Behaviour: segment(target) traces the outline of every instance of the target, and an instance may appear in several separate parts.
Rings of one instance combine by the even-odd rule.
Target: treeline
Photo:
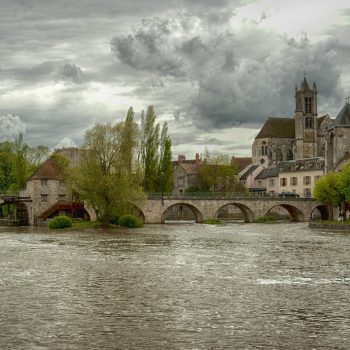
[[[20,134],[14,141],[8,141],[0,142],[0,194],[10,194],[14,195],[18,194],[21,189],[25,188],[28,179],[49,156],[49,151],[48,147],[41,145],[34,147],[28,146],[23,140],[23,135]]]

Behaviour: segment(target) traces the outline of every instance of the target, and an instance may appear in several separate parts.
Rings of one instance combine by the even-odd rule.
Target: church
[[[283,161],[293,161],[297,162],[302,160],[318,158],[324,160],[324,173],[335,170],[339,165],[343,161],[349,158],[350,146],[350,106],[348,100],[335,119],[333,119],[327,114],[318,117],[317,104],[317,88],[314,81],[311,89],[305,77],[299,88],[295,87],[295,112],[293,118],[268,118],[256,137],[252,147],[252,160],[255,165],[260,165],[266,168],[271,168]]]

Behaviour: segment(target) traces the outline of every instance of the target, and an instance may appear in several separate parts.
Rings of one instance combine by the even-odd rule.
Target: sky
[[[100,122],[117,122],[123,120],[129,107],[133,107],[138,121],[142,110],[153,104],[160,124],[167,121],[173,144],[173,157],[184,153],[188,159],[206,150],[237,156],[250,156],[252,142],[266,119],[273,116],[292,117],[294,113],[294,94],[296,83],[299,87],[305,75],[310,84],[315,80],[318,88],[318,113],[335,117],[344,104],[344,98],[350,95],[350,4],[348,0],[293,0],[98,0],[0,0],[0,140],[10,139],[23,132],[26,142],[32,146],[44,144],[52,148],[82,145],[85,131]]]

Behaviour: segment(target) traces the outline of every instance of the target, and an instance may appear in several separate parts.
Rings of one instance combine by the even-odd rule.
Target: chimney
[[[182,164],[183,161],[187,159],[186,158],[185,155],[178,155],[178,163],[179,165]]]
[[[195,164],[199,164],[200,162],[200,160],[199,153],[196,153],[195,158]]]

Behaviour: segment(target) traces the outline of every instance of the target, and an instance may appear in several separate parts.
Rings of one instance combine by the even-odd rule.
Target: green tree
[[[158,164],[159,160],[158,156],[159,140],[159,123],[156,124],[156,117],[155,112],[153,106],[150,106],[147,108],[146,117],[142,111],[141,120],[141,162],[143,166],[144,170],[144,188],[146,192],[154,192],[156,189],[156,185],[158,173]]]
[[[340,173],[330,173],[320,178],[319,178],[315,184],[313,191],[313,197],[322,202],[329,205],[331,208],[331,216],[333,219],[333,210],[334,206],[339,206],[341,202],[344,197],[344,193],[342,188],[342,184],[341,177]]]
[[[3,194],[7,192],[11,184],[15,182],[13,175],[13,146],[14,148],[13,142],[7,141],[0,143],[0,193]]]
[[[26,182],[29,176],[30,172],[27,159],[28,149],[29,149],[28,145],[24,143],[22,134],[20,134],[14,142],[14,150],[12,160],[13,164],[12,165],[12,169],[14,182],[10,186],[10,191],[17,193],[26,186]]]
[[[164,122],[162,129],[160,141],[159,160],[157,176],[156,184],[155,188],[157,192],[163,191],[166,192],[171,192],[173,188],[173,174],[172,153],[172,149],[171,151],[172,143],[170,138],[168,135],[168,126],[166,122]]]
[[[102,221],[103,227],[108,227],[111,217],[117,213],[125,211],[132,201],[143,199],[143,192],[141,186],[142,179],[139,172],[133,170],[133,164],[135,164],[135,156],[138,145],[137,141],[139,131],[136,124],[132,122],[132,117],[129,113],[124,123],[108,124],[97,124],[90,130],[86,131],[84,145],[86,151],[83,156],[83,160],[78,167],[69,170],[68,180],[71,190],[77,193],[93,207],[97,209],[99,217]]]
[[[205,150],[204,155],[205,159],[204,164],[201,165],[198,172],[198,180],[200,188],[204,191],[223,192],[234,192],[238,191],[241,192],[246,190],[242,187],[237,176],[237,167],[235,164],[231,164],[229,155],[216,155],[212,154],[207,150]]]

